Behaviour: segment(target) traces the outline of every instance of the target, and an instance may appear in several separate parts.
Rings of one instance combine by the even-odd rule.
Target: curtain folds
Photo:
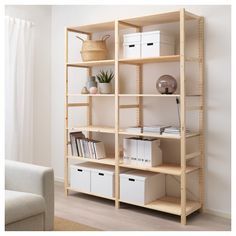
[[[32,25],[32,22],[9,17],[5,17],[5,73],[5,95],[5,125],[6,159],[21,161],[31,163],[33,160],[33,70],[34,62],[33,47],[34,37]]]

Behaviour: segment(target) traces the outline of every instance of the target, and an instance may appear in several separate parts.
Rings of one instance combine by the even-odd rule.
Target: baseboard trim
[[[55,183],[56,182],[64,183],[64,178],[55,176],[54,179]]]
[[[231,219],[231,214],[229,213],[227,213],[215,210],[205,208],[204,211],[204,213],[206,213],[216,216],[222,217],[227,219]]]
[[[229,213],[227,213],[215,210],[205,208],[204,211],[204,213],[207,213],[212,215],[221,217],[229,219],[231,219],[231,214]],[[64,183],[64,178],[55,176],[54,178],[55,182]]]

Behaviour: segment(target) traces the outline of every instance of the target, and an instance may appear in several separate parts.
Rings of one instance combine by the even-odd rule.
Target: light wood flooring
[[[77,193],[70,191],[67,198],[64,193],[63,183],[55,182],[55,214],[56,216],[83,224],[105,231],[181,231],[185,230],[190,231],[227,231],[231,230],[231,220],[204,213],[200,213],[196,212],[188,217],[186,226],[180,225],[180,218],[177,216],[126,204],[121,204],[120,209],[115,209],[114,205],[114,201],[109,200],[80,193]]]

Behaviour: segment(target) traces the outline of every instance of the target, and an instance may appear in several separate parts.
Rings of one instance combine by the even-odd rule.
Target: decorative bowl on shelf
[[[173,76],[169,75],[162,75],[157,81],[156,86],[157,90],[162,94],[172,94],[176,91],[177,87],[177,83],[175,78]]]

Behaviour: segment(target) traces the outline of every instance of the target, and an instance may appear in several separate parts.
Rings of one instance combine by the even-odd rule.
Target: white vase
[[[112,92],[112,84],[110,83],[99,83],[99,90],[101,94],[111,94]]]

